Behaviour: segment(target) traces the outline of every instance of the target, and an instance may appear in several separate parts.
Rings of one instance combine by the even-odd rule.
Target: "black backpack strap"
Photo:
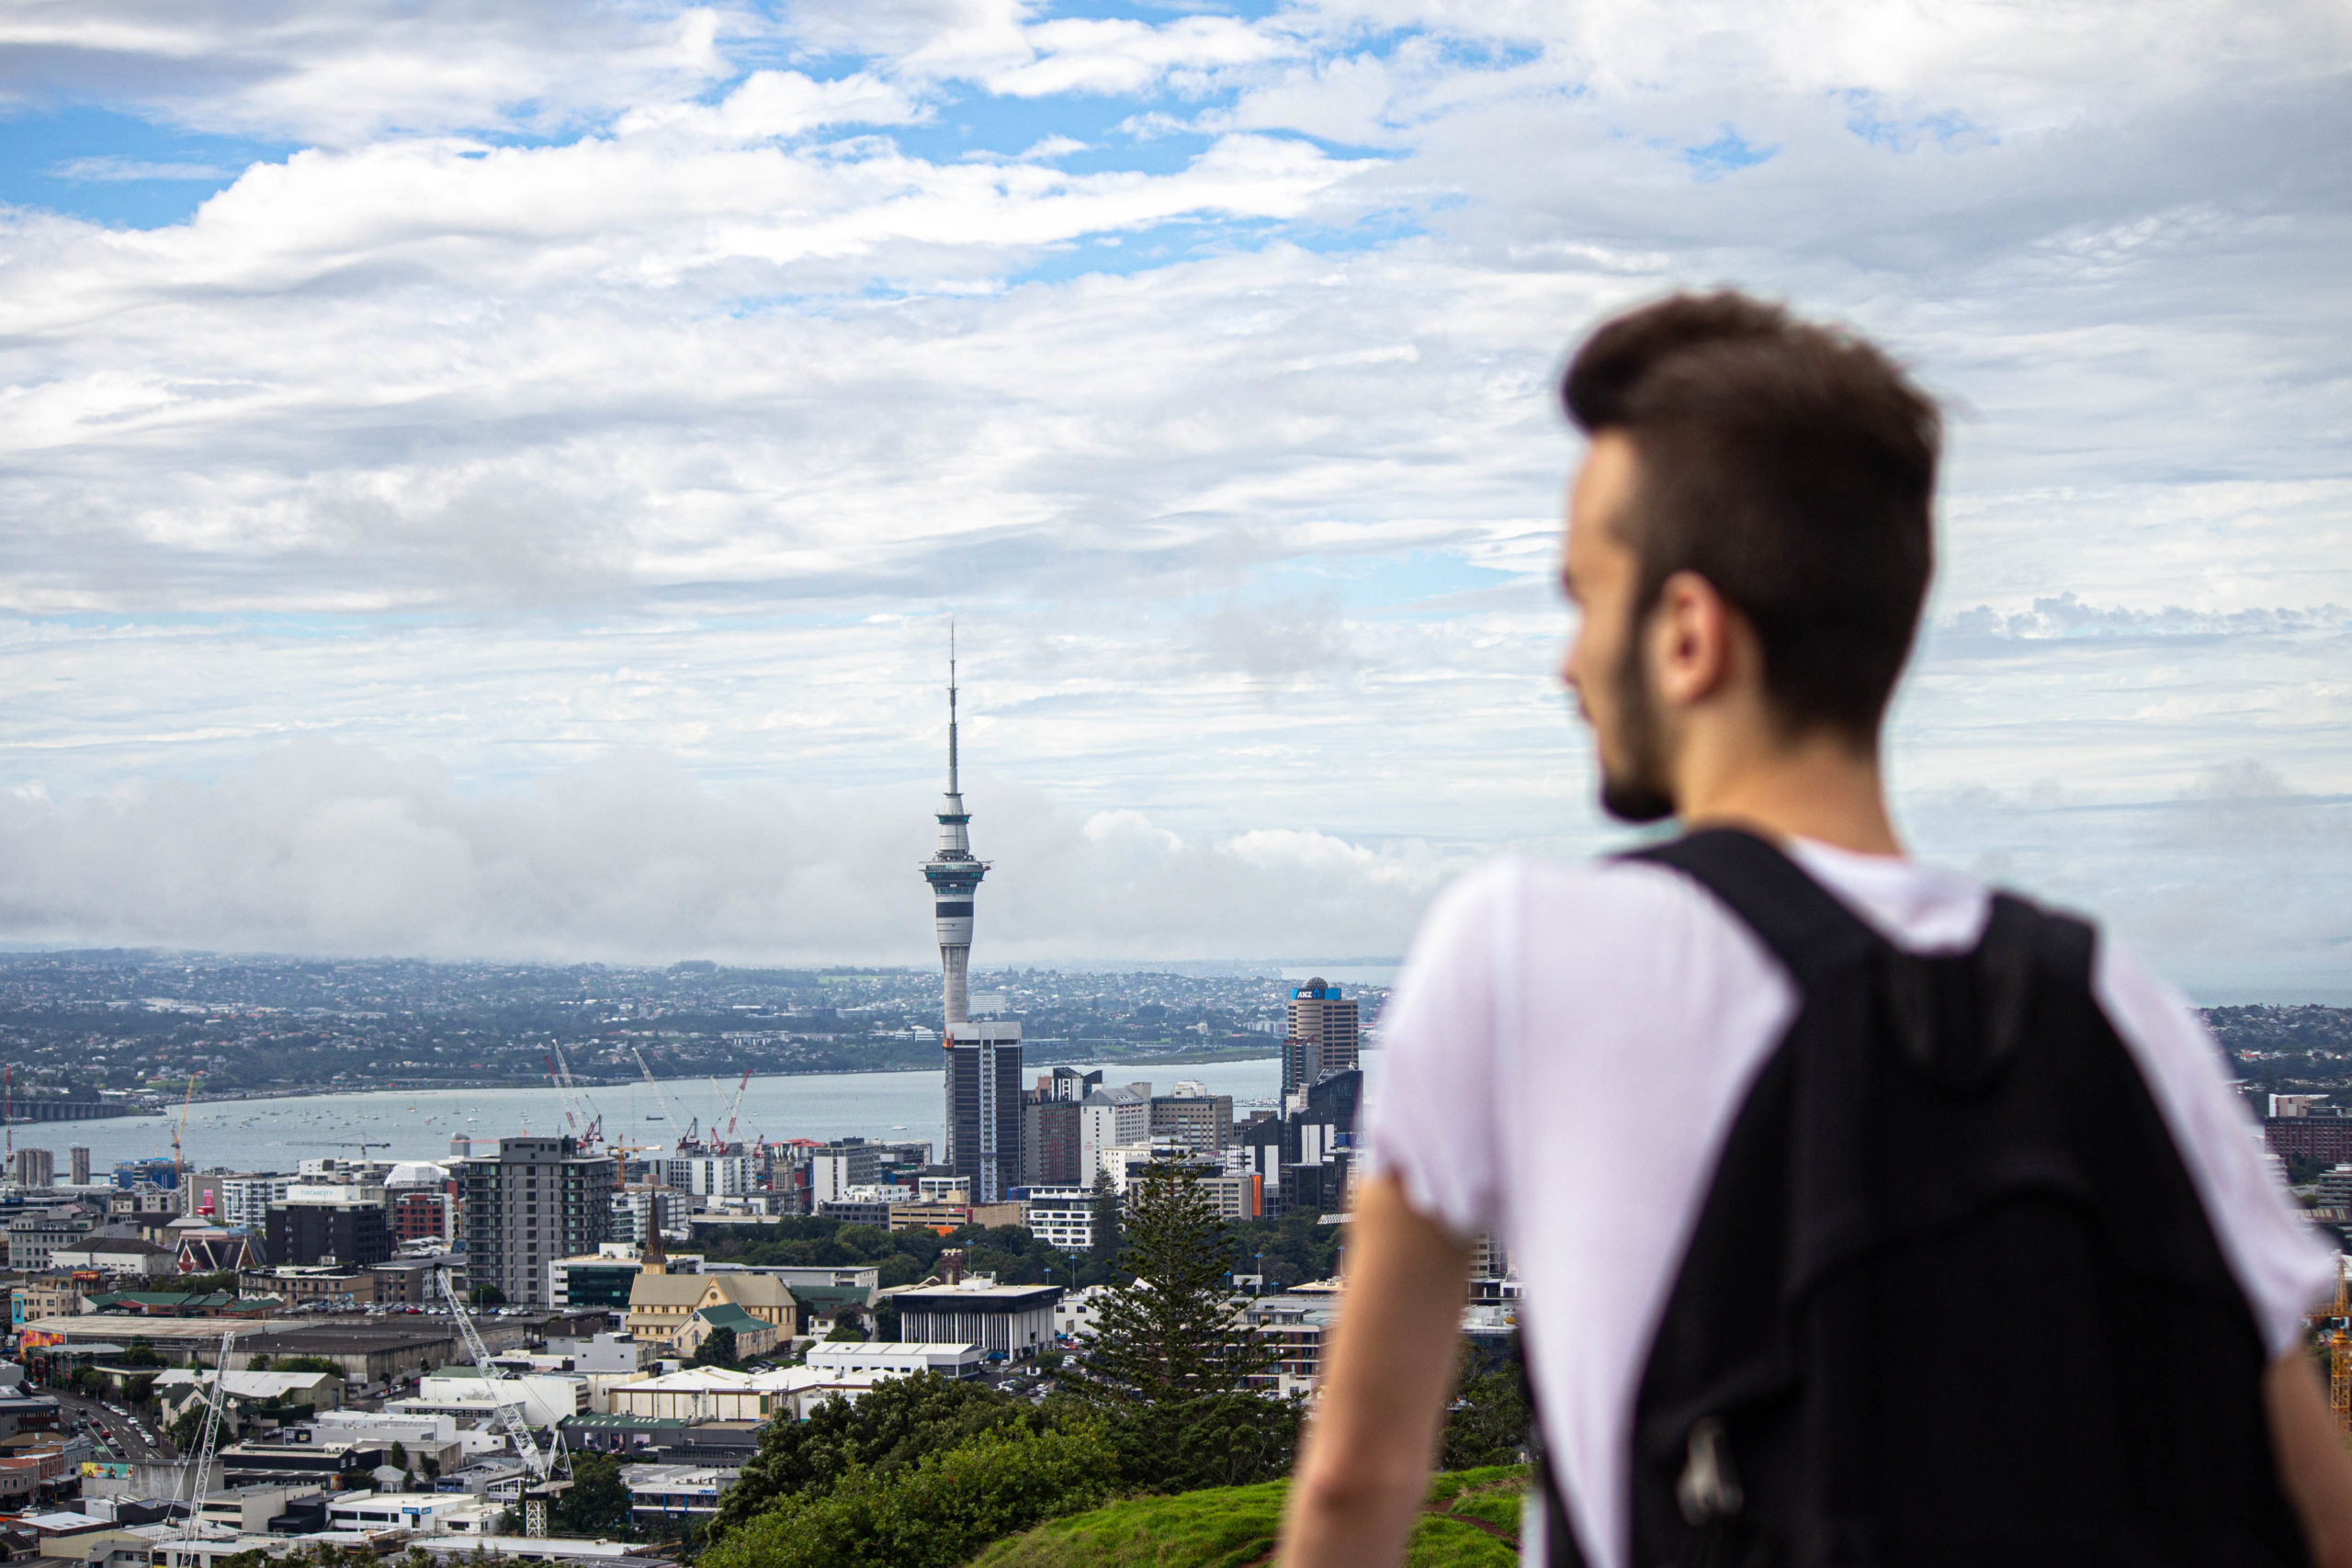
[[[1702,829],[1679,840],[1626,853],[1620,858],[1667,865],[1693,878],[1727,907],[1804,986],[1831,970],[1861,958],[1883,941],[1845,905],[1823,888],[1779,848],[1755,833],[1736,828]]]

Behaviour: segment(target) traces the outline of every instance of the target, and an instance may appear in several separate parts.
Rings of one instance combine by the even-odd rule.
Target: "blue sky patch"
[[[1766,163],[1779,152],[1778,146],[1755,146],[1731,128],[1725,126],[1717,139],[1707,144],[1682,148],[1680,156],[1702,182],[1716,180],[1739,170]]]
[[[191,133],[160,127],[131,115],[86,106],[20,113],[1,121],[0,202],[56,211],[96,222],[145,229],[186,221],[206,198],[231,185],[251,164],[280,160],[297,150],[295,144]]]

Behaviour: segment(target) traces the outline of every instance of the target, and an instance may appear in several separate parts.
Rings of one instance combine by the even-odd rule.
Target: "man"
[[[1671,298],[1602,325],[1569,367],[1561,395],[1589,445],[1570,497],[1562,585],[1582,615],[1562,672],[1594,735],[1604,807],[1628,822],[1676,818],[1691,836],[1674,848],[1582,867],[1507,860],[1451,888],[1428,916],[1389,1010],[1339,1317],[1284,1530],[1287,1568],[1396,1563],[1415,1518],[1450,1384],[1471,1238],[1501,1233],[1524,1282],[1521,1321],[1551,1495],[1548,1537],[1527,1560],[1555,1563],[2352,1561],[2352,1471],[2300,1327],[2335,1283],[2335,1260],[2272,1181],[2219,1052],[2182,999],[2103,936],[1904,855],[1884,799],[1878,733],[1927,592],[1939,424],[1934,406],[1871,344],[1728,292]],[[2109,1134],[2139,1196],[2114,1224]],[[2059,1070],[2107,1074],[2098,1097],[2048,1088]],[[1880,1227],[1838,1253],[1837,1203]],[[1983,1168],[1993,1197],[1951,1197],[1951,1172]],[[1871,1180],[1928,1197],[1872,1207]]]

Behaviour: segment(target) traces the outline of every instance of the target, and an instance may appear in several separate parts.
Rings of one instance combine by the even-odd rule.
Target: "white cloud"
[[[76,158],[56,164],[50,172],[54,177],[74,182],[115,183],[140,181],[207,182],[231,179],[232,171],[213,164],[182,162],[151,162],[109,155]]]
[[[797,797],[765,787],[706,790],[662,759],[624,752],[543,778],[523,792],[461,794],[438,766],[311,740],[265,752],[251,769],[208,786],[123,787],[102,797],[59,804],[34,791],[0,796],[0,852],[13,870],[0,894],[0,935],[22,941],[195,943],[210,949],[531,957],[928,962],[928,897],[912,867],[925,848],[927,800],[916,789]],[[1301,911],[1316,910],[1320,937],[1366,953],[1396,951],[1444,870],[1423,852],[1398,857],[1316,835],[1258,834],[1193,849],[1134,815],[1105,831],[1101,818],[1082,825],[1035,796],[1001,792],[991,851],[1004,862],[983,890],[982,951],[989,961],[1215,957],[1285,953],[1298,941]],[[1170,945],[1170,923],[1193,933]]]
[[[1035,97],[1061,93],[1131,94],[1151,87],[1168,76],[1264,62],[1289,51],[1284,42],[1264,29],[1231,17],[1197,16],[1155,25],[1122,18],[1067,18],[1043,22],[1024,28],[1021,38],[1034,56],[1021,64],[989,70],[983,79],[990,91],[1018,97]]]
[[[2346,773],[2352,501],[2335,456],[2352,405],[2343,295],[2352,20],[2336,6],[1893,6],[1297,5],[1260,19],[1082,20],[1011,0],[869,0],[794,6],[778,24],[733,9],[20,6],[0,23],[0,94],[72,91],[190,128],[294,138],[179,224],[135,231],[18,208],[0,216],[0,659],[10,674],[15,840],[45,868],[9,928],[200,942],[613,953],[672,939],[603,899],[558,840],[667,811],[682,840],[614,875],[710,952],[897,952],[897,887],[933,764],[936,608],[980,635],[998,931],[1049,957],[1089,931],[1118,950],[1393,951],[1426,888],[1465,855],[1511,844],[1581,852],[1605,841],[1548,667],[1563,624],[1544,581],[1567,445],[1549,399],[1559,354],[1597,313],[1675,285],[1735,280],[1881,334],[1955,404],[1944,573],[1923,665],[1895,731],[1905,806],[1925,840],[2112,909],[2186,969],[2312,975],[2344,959],[2290,877],[2334,888],[2347,856],[2321,832]],[[2215,802],[2199,780],[2268,768],[2292,806]],[[216,897],[166,876],[192,832],[220,841]],[[2251,848],[2224,866],[2178,848],[2223,818]],[[1693,152],[1727,140],[1772,156],[1694,178]],[[738,864],[797,891],[791,910],[730,878]]]
[[[316,144],[351,146],[387,133],[440,133],[505,127],[554,130],[598,118],[651,93],[686,89],[728,75],[719,35],[734,18],[713,7],[628,3],[584,7],[528,1],[487,7],[448,0],[353,0],[331,7],[269,0],[24,0],[0,14],[0,102],[31,106],[99,99],[209,131],[293,138]]]

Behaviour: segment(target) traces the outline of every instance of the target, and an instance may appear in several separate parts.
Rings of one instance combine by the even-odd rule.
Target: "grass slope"
[[[1279,1483],[1129,1499],[1046,1525],[994,1545],[974,1561],[971,1568],[1253,1568],[1271,1561],[1287,1483]],[[1527,1475],[1522,1466],[1445,1473],[1434,1478],[1407,1559],[1408,1568],[1510,1568],[1517,1563],[1518,1501]]]

